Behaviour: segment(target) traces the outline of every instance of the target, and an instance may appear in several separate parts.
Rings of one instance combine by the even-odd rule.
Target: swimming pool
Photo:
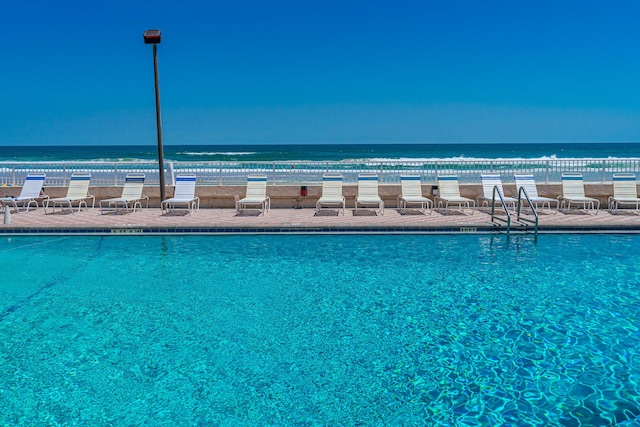
[[[530,237],[512,238],[508,245],[504,236],[468,235],[446,236],[333,236],[211,236],[24,238],[0,239],[0,403],[0,425],[297,425],[636,425],[640,420],[640,256],[640,237],[607,235],[544,235],[535,244]]]

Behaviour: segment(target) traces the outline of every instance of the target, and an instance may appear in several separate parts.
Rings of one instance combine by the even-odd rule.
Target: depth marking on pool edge
[[[111,234],[140,234],[142,233],[142,229],[138,228],[112,228],[111,230]]]
[[[477,232],[477,227],[460,227],[460,232],[465,233],[473,233]]]

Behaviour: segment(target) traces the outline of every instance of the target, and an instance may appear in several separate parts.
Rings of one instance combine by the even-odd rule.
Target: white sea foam
[[[192,156],[207,156],[224,155],[228,156],[237,155],[241,156],[244,155],[253,155],[258,153],[256,152],[178,152],[177,154]]]
[[[199,183],[223,183],[243,184],[248,173],[265,173],[275,182],[316,182],[324,172],[339,172],[353,182],[357,173],[367,170],[381,173],[387,183],[397,182],[402,171],[418,170],[422,173],[430,175],[449,168],[459,171],[462,178],[469,182],[478,179],[478,174],[491,169],[506,174],[524,172],[538,174],[548,180],[559,182],[561,171],[578,171],[585,174],[585,180],[598,181],[603,179],[611,180],[611,173],[627,171],[637,173],[638,160],[613,157],[589,158],[558,158],[554,155],[531,158],[478,158],[461,156],[444,158],[413,158],[409,157],[385,158],[365,158],[323,162],[307,161],[235,162],[223,162],[206,160],[176,161],[166,160],[173,164],[173,173],[187,171],[197,173]],[[27,173],[34,170],[47,172],[47,185],[65,185],[70,174],[75,171],[91,172],[93,185],[112,185],[116,182],[121,184],[127,172],[141,172],[146,173],[150,183],[157,182],[157,161],[141,159],[120,159],[104,158],[96,161],[80,161],[26,162],[16,169],[13,162],[0,162],[0,183],[14,183],[20,186]],[[273,164],[286,165],[273,168]]]
[[[113,163],[115,162],[120,163],[147,163],[156,161],[153,159],[126,158],[98,158],[94,159],[85,161],[73,161],[73,163],[87,163],[91,162],[104,163]]]
[[[583,162],[609,160],[620,160],[637,159],[629,157],[629,158],[612,156],[604,157],[582,157],[578,158],[566,157],[562,157],[552,154],[552,155],[524,158],[526,157],[468,157],[464,156],[442,157],[399,157],[395,158],[389,157],[353,158],[341,160],[340,163],[404,163],[422,163],[445,162],[539,162],[544,161],[565,162],[563,161],[572,162],[578,161]]]

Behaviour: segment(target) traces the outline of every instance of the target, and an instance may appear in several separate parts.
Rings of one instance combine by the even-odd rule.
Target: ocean
[[[278,161],[333,161],[366,160],[371,161],[461,159],[513,159],[614,158],[640,158],[640,143],[528,143],[526,144],[360,144],[286,145],[164,145],[164,156],[166,161],[178,161],[201,162],[208,161],[243,162]],[[104,146],[0,146],[0,161],[9,162],[97,161],[151,161],[157,159],[157,147],[153,145],[141,145],[131,146],[111,145]]]

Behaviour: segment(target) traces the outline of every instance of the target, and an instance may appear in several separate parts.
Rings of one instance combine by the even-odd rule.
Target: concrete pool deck
[[[473,214],[451,211],[444,215],[438,211],[424,214],[417,210],[409,210],[404,216],[395,208],[386,208],[383,215],[375,214],[370,210],[360,210],[356,217],[352,209],[347,209],[344,216],[334,211],[327,211],[315,216],[315,210],[310,208],[298,209],[284,208],[271,210],[265,215],[257,215],[255,211],[247,211],[242,215],[237,215],[234,209],[201,209],[190,215],[177,211],[164,214],[157,208],[142,209],[130,214],[121,212],[104,214],[98,209],[84,209],[77,214],[59,210],[54,213],[45,214],[44,209],[39,208],[28,212],[18,213],[11,211],[11,224],[0,224],[0,235],[113,234],[194,234],[291,233],[387,233],[396,234],[447,233],[506,233],[506,226],[503,222],[493,223],[487,210],[476,210]],[[604,209],[596,215],[578,211],[554,214],[546,211],[539,212],[539,233],[640,233],[640,216],[630,211],[622,211],[614,216]],[[518,223],[515,215],[511,215],[511,233],[533,232],[533,225]],[[533,215],[525,215],[525,219],[533,219]],[[505,218],[504,212],[500,217]]]

